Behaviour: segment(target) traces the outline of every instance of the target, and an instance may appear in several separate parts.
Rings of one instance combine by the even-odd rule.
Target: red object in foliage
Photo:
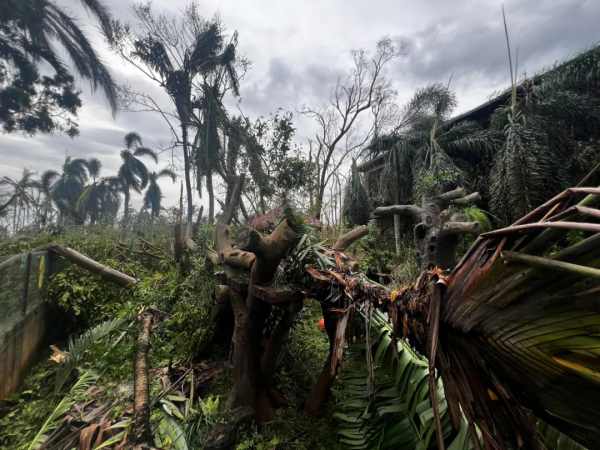
[[[324,318],[321,318],[317,323],[320,330],[321,331],[325,331],[325,323]]]

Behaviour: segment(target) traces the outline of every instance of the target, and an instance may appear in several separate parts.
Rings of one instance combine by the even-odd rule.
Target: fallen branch
[[[333,246],[333,250],[344,251],[351,245],[356,241],[360,239],[368,234],[369,230],[367,225],[363,225],[358,227],[344,234],[338,238]]]
[[[65,247],[57,244],[54,244],[47,247],[48,251],[52,252],[67,259],[73,263],[101,276],[101,277],[126,287],[134,286],[138,281],[137,279],[119,271],[102,264],[83,254],[69,247]]]

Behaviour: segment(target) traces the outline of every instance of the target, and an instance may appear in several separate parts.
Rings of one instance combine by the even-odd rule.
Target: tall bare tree
[[[370,140],[379,129],[384,116],[382,112],[386,110],[394,96],[394,92],[385,76],[385,67],[399,54],[391,39],[383,38],[377,44],[375,53],[371,55],[365,50],[352,51],[353,67],[345,77],[339,78],[332,92],[330,101],[320,109],[304,108],[303,113],[316,121],[317,131],[313,139],[309,141],[309,156],[316,169],[316,187],[312,199],[312,209],[315,217],[319,218],[322,212],[326,188],[334,175],[349,156],[354,154]],[[369,119],[365,120],[366,115]]]

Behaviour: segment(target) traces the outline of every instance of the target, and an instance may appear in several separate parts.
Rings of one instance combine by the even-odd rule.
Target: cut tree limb
[[[126,287],[134,286],[138,281],[137,279],[119,271],[111,268],[94,260],[87,256],[69,247],[66,247],[56,244],[47,247],[48,250],[67,259],[75,264],[101,276],[101,277]]]
[[[142,448],[142,446],[152,447],[153,438],[150,423],[149,382],[148,367],[148,355],[150,348],[150,335],[153,324],[156,318],[156,314],[153,310],[149,309],[142,312],[138,318],[140,325],[140,330],[138,335],[134,365],[134,419],[133,430],[131,438],[131,443],[135,446]]]
[[[451,203],[455,205],[464,206],[474,203],[475,203],[481,200],[481,195],[477,192],[475,192],[470,194],[463,197],[452,200]]]
[[[357,227],[337,238],[332,250],[344,251],[351,245],[356,241],[367,235],[369,232],[368,225],[364,225]]]
[[[445,234],[479,234],[481,226],[478,222],[462,222],[450,221],[443,224],[441,232]]]
[[[392,206],[379,207],[375,209],[373,213],[376,217],[380,217],[394,215],[398,215],[411,217],[416,219],[422,214],[423,210],[419,207],[415,205],[390,205]]]

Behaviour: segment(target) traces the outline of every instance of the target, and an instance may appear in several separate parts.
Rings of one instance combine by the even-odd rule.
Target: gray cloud
[[[294,111],[305,105],[315,105],[326,100],[337,78],[350,65],[349,50],[353,48],[372,49],[379,38],[388,35],[407,45],[409,52],[391,67],[388,73],[400,95],[400,101],[409,98],[416,88],[432,82],[446,82],[451,75],[460,102],[459,109],[464,110],[485,100],[492,92],[507,86],[508,74],[499,0],[448,0],[411,1],[383,0],[368,3],[363,0],[308,0],[304,2],[217,0],[203,0],[200,5],[208,18],[217,12],[228,29],[239,31],[240,51],[252,61],[252,67],[241,87],[241,108],[247,116],[254,117],[275,111],[280,107]],[[65,156],[98,157],[104,162],[105,175],[117,171],[124,133],[138,131],[150,147],[164,148],[172,141],[169,129],[157,114],[122,112],[113,120],[101,96],[91,94],[84,89],[84,106],[80,112],[80,136],[72,140],[63,136],[36,136],[0,135],[0,175],[18,176],[24,166],[39,171],[60,166]],[[600,16],[600,3],[596,0],[511,0],[506,5],[513,46],[519,48],[520,72],[533,73],[600,40],[597,21]],[[158,86],[143,78],[111,52],[101,41],[94,25],[74,0],[55,0],[70,8],[93,38],[97,48],[118,81],[158,97],[167,108],[171,108]],[[131,18],[130,1],[105,0],[116,16],[125,22]],[[157,10],[181,11],[188,0],[156,0],[152,3]],[[177,203],[179,186],[165,183],[166,204]],[[298,134],[303,137],[311,133],[310,122],[298,117]],[[162,157],[161,166],[173,163],[180,168],[181,162],[166,152]],[[231,101],[232,113],[237,113],[237,101]]]

